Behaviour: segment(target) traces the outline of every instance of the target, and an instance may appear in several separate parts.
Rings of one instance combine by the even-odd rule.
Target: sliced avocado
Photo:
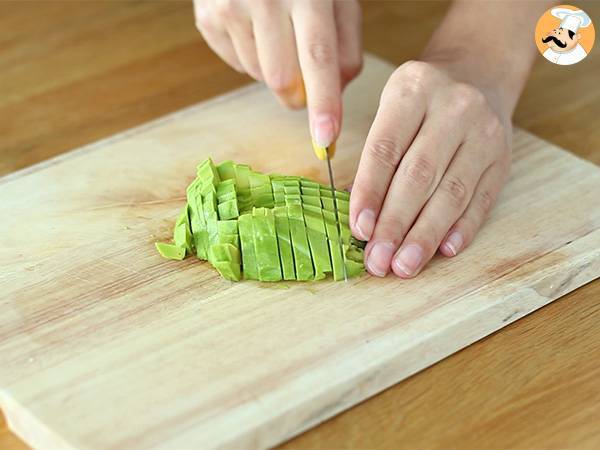
[[[238,224],[241,247],[243,272],[244,278],[258,280],[258,271],[254,246],[253,219],[251,214],[243,214],[238,219]]]
[[[174,244],[170,244],[161,242],[156,242],[155,246],[161,256],[165,258],[176,260],[181,260],[185,259],[186,251],[185,247],[181,247]]]
[[[262,208],[255,208],[252,213],[253,225],[254,245],[258,274],[259,281],[280,281],[282,277],[274,215],[272,209]]]
[[[287,214],[287,209],[283,206],[276,206],[274,209],[275,219],[275,223],[278,241],[281,266],[284,280],[295,280],[296,278],[294,264],[294,259],[292,250],[289,220]]]
[[[301,205],[292,204],[287,206],[287,210],[290,227],[290,231],[296,272],[296,279],[302,281],[310,280],[314,278],[314,272],[311,254]]]

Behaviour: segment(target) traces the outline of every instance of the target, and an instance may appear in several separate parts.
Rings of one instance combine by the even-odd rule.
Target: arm
[[[481,2],[461,0],[453,3],[445,19],[432,37],[421,58],[424,61],[438,62],[444,65],[450,73],[459,80],[477,86],[482,92],[486,92],[490,100],[498,110],[511,117],[537,53],[533,38],[536,21],[546,9],[554,3],[547,0],[518,2],[502,1]]]
[[[546,7],[547,2],[477,2],[460,0],[454,3],[419,61],[409,61],[398,68],[385,86],[375,120],[367,138],[351,195],[350,222],[354,235],[369,242],[365,250],[367,268],[375,276],[385,276],[391,269],[398,277],[409,278],[418,274],[438,249],[446,256],[455,256],[470,244],[492,207],[507,177],[510,163],[511,117],[535,56],[533,33],[536,21]]]

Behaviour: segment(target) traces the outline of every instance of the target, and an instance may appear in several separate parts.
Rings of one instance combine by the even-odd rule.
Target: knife
[[[313,148],[317,157],[321,160],[326,160],[328,171],[331,191],[333,200],[335,217],[339,238],[339,248],[342,256],[344,280],[347,282],[347,273],[345,253],[343,249],[341,220],[339,218],[339,212],[332,168],[331,161],[335,153],[335,143],[334,143],[327,147],[318,146],[313,140]]]

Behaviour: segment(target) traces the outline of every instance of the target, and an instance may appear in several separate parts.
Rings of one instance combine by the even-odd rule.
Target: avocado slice
[[[275,226],[275,219],[272,209],[262,208],[255,208],[252,213],[253,225],[254,246],[258,273],[258,279],[261,281],[280,281],[282,278],[278,244]]]
[[[168,259],[179,260],[184,260],[186,253],[186,248],[178,246],[174,244],[170,244],[161,242],[156,242],[155,246],[161,256]]]
[[[253,224],[253,219],[251,214],[247,213],[242,215],[238,218],[238,224],[241,247],[243,274],[245,279],[251,279],[258,280],[258,272],[254,245]]]
[[[302,281],[314,279],[314,271],[312,259],[308,241],[302,208],[298,203],[286,206],[290,228],[291,239],[296,271],[296,279]]]
[[[294,261],[291,240],[289,220],[287,214],[287,209],[283,206],[275,206],[274,210],[276,231],[278,240],[280,261],[284,280],[296,280]]]

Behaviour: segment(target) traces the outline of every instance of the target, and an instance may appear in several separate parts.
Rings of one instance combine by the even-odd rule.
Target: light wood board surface
[[[187,184],[193,177],[194,163],[208,156],[247,162],[259,170],[300,173],[324,181],[326,171],[319,161],[305,157],[308,134],[303,113],[283,113],[264,87],[250,87],[25,171],[0,179],[1,235],[7,236],[1,256],[0,401],[13,429],[33,446],[44,448],[160,448],[240,445],[258,447],[277,444],[429,365],[597,277],[600,273],[600,169],[522,131],[516,132],[514,163],[510,180],[492,217],[471,248],[453,262],[439,258],[415,280],[361,278],[347,283],[287,283],[282,285],[225,282],[206,264],[190,259],[180,263],[161,260],[154,251],[153,240],[167,238]],[[346,126],[333,167],[340,184],[349,183],[383,85],[392,67],[369,57],[364,73],[345,96]]]

